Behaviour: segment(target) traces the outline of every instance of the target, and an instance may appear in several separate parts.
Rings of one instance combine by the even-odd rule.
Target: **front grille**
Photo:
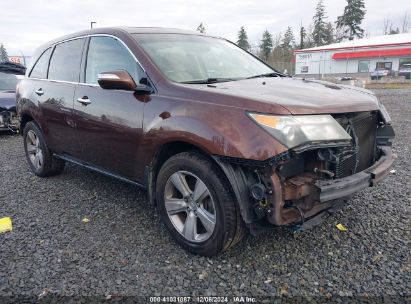
[[[335,116],[335,118],[353,139],[350,147],[345,147],[337,149],[336,160],[333,167],[336,179],[337,178],[345,177],[364,170],[372,165],[375,161],[376,145],[376,134],[378,117],[376,112],[362,112],[358,113],[351,113],[351,114]]]

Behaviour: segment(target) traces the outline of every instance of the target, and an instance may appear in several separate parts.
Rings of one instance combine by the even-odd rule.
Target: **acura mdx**
[[[52,41],[38,48],[24,78],[17,88],[17,106],[28,164],[36,176],[47,177],[61,173],[66,162],[71,162],[146,188],[149,202],[155,205],[166,228],[180,245],[192,252],[211,256],[228,249],[240,241],[246,230],[254,234],[275,226],[286,226],[301,230],[315,226],[330,214],[344,205],[353,194],[378,182],[389,172],[394,160],[391,147],[394,134],[388,113],[372,92],[359,88],[287,76],[278,72],[251,54],[225,39],[182,30],[157,28],[101,28],[72,34]]]

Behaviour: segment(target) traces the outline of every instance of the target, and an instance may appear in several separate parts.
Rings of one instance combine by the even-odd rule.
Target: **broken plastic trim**
[[[220,160],[233,164],[242,165],[250,167],[263,168],[272,167],[277,165],[282,162],[290,160],[292,156],[292,152],[288,151],[285,151],[275,156],[263,161],[247,159],[237,158],[225,156],[217,156]]]
[[[340,147],[349,146],[352,144],[348,141],[342,142],[329,141],[331,142],[322,141],[318,141],[320,142],[313,142],[309,143],[293,148],[292,151],[298,154],[302,153],[306,151],[318,149],[323,148],[335,148]]]

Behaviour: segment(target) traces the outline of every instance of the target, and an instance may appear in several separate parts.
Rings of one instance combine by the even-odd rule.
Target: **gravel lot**
[[[375,302],[384,295],[398,302],[411,301],[411,232],[411,90],[378,90],[377,93],[391,114],[397,135],[394,148],[398,156],[394,172],[382,183],[355,196],[347,207],[330,218],[321,226],[296,235],[285,229],[278,229],[258,237],[249,236],[234,249],[216,258],[206,258],[192,255],[179,248],[169,236],[159,219],[154,208],[148,205],[144,192],[135,187],[73,165],[68,165],[62,175],[46,179],[37,178],[30,172],[24,156],[21,136],[0,134],[0,217],[9,216],[13,218],[13,231],[0,235],[0,302],[10,296],[24,296],[41,297],[45,295],[106,297],[114,299],[118,296],[176,296],[205,295],[228,296],[238,295],[259,297],[284,295],[324,300],[331,297],[337,301],[353,300],[359,297]],[[348,232],[340,232],[335,226],[339,222],[348,228]],[[88,224],[82,221],[87,216]]]

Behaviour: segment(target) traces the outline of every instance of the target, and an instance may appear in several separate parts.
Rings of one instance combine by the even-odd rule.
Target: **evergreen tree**
[[[326,19],[325,10],[324,3],[323,5],[323,0],[319,0],[316,8],[316,12],[313,18],[314,27],[312,35],[314,44],[316,46],[321,46],[325,44],[326,44],[326,39],[327,31],[325,19]]]
[[[365,7],[364,0],[347,0],[347,4],[345,7],[343,15],[338,17],[336,22],[337,28],[342,29],[343,34],[343,38],[351,40],[355,38],[362,38],[364,35],[364,30],[360,26],[364,18],[366,12]]]
[[[300,44],[299,48],[302,49],[304,49],[304,42],[307,34],[305,29],[304,26],[301,26],[300,29]]]
[[[281,47],[286,50],[290,50],[294,48],[295,43],[294,34],[291,27],[288,27],[284,35],[284,36]]]
[[[260,43],[260,53],[262,57],[263,60],[268,61],[269,56],[273,48],[273,42],[272,35],[267,31],[269,30],[265,30],[263,34],[262,39]]]
[[[335,42],[335,30],[333,24],[330,22],[328,22],[326,26],[325,39],[326,44],[331,44]]]
[[[390,30],[388,34],[390,35],[399,34],[400,32],[400,30],[398,26],[395,30],[391,25]]]
[[[315,46],[315,44],[313,40],[313,28],[314,30],[313,24],[310,24],[307,30],[306,31],[306,35],[304,41],[304,48],[310,48]]]
[[[0,44],[0,62],[7,62],[8,60],[8,55],[6,50],[3,44]]]
[[[237,45],[243,49],[248,51],[249,49],[250,51],[250,45],[248,41],[248,36],[243,26],[240,29],[239,33],[238,31],[238,36]]]
[[[202,22],[201,22],[199,26],[197,27],[196,31],[197,31],[203,34],[206,34],[206,30]]]

